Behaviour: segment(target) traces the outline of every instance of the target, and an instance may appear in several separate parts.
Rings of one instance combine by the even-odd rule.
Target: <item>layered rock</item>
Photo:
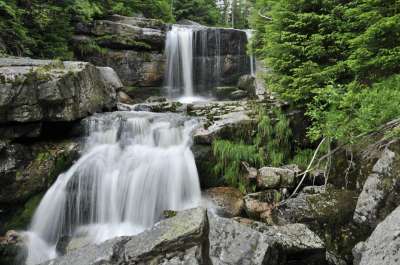
[[[34,137],[40,134],[41,129],[40,125],[45,122],[69,122],[78,120],[96,112],[116,108],[116,96],[115,89],[118,84],[114,81],[118,79],[112,69],[107,68],[99,69],[88,63],[80,62],[64,62],[41,60],[35,60],[27,58],[1,58],[0,63],[0,124],[3,124],[0,133],[5,138],[14,138],[24,136]]]
[[[73,39],[76,54],[80,59],[91,62],[96,65],[112,67],[117,73],[125,86],[146,87],[159,87],[163,84],[165,57],[164,59],[164,53],[167,25],[159,20],[135,17],[127,17],[114,15],[102,20],[96,20],[90,24],[78,24],[76,27],[76,34]],[[132,96],[141,92],[125,89],[125,92]]]

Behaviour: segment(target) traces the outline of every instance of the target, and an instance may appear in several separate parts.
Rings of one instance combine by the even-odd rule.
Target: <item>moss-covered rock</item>
[[[7,220],[2,221],[6,223],[7,229],[17,229],[24,228],[30,218],[40,199],[41,194],[46,191],[55,180],[59,174],[67,170],[78,156],[79,146],[75,141],[59,141],[57,142],[41,142],[30,144],[4,143],[0,148],[0,206],[6,216],[8,216]],[[0,227],[3,231],[4,227]]]

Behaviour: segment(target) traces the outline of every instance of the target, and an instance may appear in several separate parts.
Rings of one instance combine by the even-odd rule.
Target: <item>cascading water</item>
[[[62,235],[83,236],[93,243],[98,243],[117,236],[136,234],[151,226],[160,219],[164,210],[179,210],[199,206],[201,198],[200,186],[194,158],[190,148],[191,142],[191,133],[196,126],[195,120],[186,120],[181,116],[170,114],[155,114],[143,112],[116,112],[108,114],[97,115],[87,120],[88,134],[82,156],[68,171],[60,175],[55,183],[48,191],[41,202],[34,216],[30,230],[27,234],[28,242],[28,265],[36,264],[56,256],[55,245]]]
[[[249,56],[250,58],[250,63],[251,75],[254,76],[256,75],[256,62],[254,54],[251,52]],[[253,30],[252,30],[248,29],[250,30],[245,30],[248,42],[250,42],[251,39],[253,34]]]
[[[167,90],[170,97],[183,96],[188,98],[193,97],[193,29],[189,27],[185,27],[176,25],[173,25],[170,31],[168,31],[166,41],[166,48],[165,48],[167,60],[166,83]]]

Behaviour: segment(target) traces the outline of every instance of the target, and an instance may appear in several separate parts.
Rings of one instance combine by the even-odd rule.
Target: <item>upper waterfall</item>
[[[167,33],[165,50],[166,60],[166,68],[164,86],[167,95],[171,98],[187,101],[198,99],[200,96],[209,98],[213,98],[213,88],[220,86],[236,86],[240,76],[251,73],[251,68],[255,64],[248,55],[247,50],[248,36],[245,31],[233,29],[206,27],[199,25],[172,25],[170,29]]]
[[[158,114],[130,112],[117,112],[108,114],[97,115],[87,120],[88,135],[82,157],[66,172],[60,175],[57,180],[47,192],[35,213],[28,236],[28,265],[36,264],[56,256],[55,245],[61,236],[85,236],[90,242],[97,243],[118,236],[136,234],[151,226],[161,218],[164,210],[180,210],[198,206],[201,199],[199,180],[194,158],[190,148],[191,144],[191,133],[197,123],[193,120],[187,120],[181,116],[169,114]]]

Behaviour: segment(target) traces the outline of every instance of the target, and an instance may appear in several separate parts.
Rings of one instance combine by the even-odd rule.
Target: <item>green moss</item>
[[[33,197],[26,202],[21,210],[18,211],[5,225],[5,229],[8,230],[19,230],[26,229],[30,222],[36,209],[38,206],[44,194],[44,192]]]

